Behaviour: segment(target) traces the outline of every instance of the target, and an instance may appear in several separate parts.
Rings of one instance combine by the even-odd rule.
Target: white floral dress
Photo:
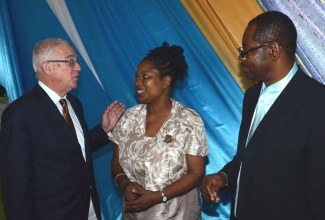
[[[127,110],[121,118],[113,131],[110,135],[110,139],[119,146],[119,161],[122,168],[130,181],[139,183],[143,187],[148,190],[157,191],[169,185],[187,173],[186,154],[203,157],[208,155],[207,141],[203,121],[197,112],[184,106],[178,102],[172,99],[172,108],[171,113],[166,120],[155,137],[145,137],[146,104],[141,104],[137,105]],[[201,219],[201,214],[199,192],[197,187],[185,195],[169,200],[165,203],[158,204],[145,211],[138,213],[123,213],[123,219],[159,220],[166,219],[178,219],[182,220]]]

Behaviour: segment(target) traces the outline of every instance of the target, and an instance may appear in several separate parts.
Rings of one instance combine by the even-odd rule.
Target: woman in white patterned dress
[[[148,52],[147,56],[140,62],[136,74],[136,80],[134,84],[139,100],[142,104],[137,105],[127,110],[122,117],[111,134],[110,139],[116,144],[114,153],[111,163],[112,174],[116,184],[124,191],[123,212],[123,219],[159,220],[166,219],[193,220],[201,219],[200,199],[198,186],[205,172],[205,156],[209,154],[203,121],[197,112],[170,98],[176,80],[183,80],[187,75],[188,67],[183,54],[183,48],[175,45],[170,46],[165,41],[163,45]]]

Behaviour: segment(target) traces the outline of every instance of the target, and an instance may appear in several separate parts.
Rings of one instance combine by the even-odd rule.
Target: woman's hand
[[[139,195],[135,193],[138,190],[142,189],[142,186],[139,184],[135,182],[129,182],[125,188],[124,193],[124,199],[126,202],[130,202],[136,200],[139,196]]]
[[[125,201],[124,204],[124,212],[128,212],[133,213],[140,212],[146,210],[155,205],[161,202],[162,202],[162,197],[160,191],[152,191],[141,188],[135,188],[131,190],[132,194],[136,195],[136,199],[131,201]]]

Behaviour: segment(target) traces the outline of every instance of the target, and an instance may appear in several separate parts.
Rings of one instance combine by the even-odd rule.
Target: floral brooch
[[[164,140],[165,143],[171,143],[172,141],[172,136],[168,134],[166,134]],[[168,132],[169,129],[166,127],[163,128],[164,134]]]

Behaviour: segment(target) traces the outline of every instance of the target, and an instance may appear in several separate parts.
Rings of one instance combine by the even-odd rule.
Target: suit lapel
[[[284,89],[279,96],[275,101],[260,123],[256,129],[249,142],[247,145],[252,145],[261,136],[267,131],[271,129],[272,131],[273,127],[273,126],[277,124],[278,120],[281,120],[281,116],[283,115],[284,111],[287,111],[290,106],[290,102],[301,92],[302,92],[299,88],[300,83],[303,79],[303,75],[304,73],[299,69],[295,75],[292,79]]]
[[[48,112],[49,116],[50,123],[52,124],[52,123],[56,125],[57,126],[59,126],[60,130],[68,129],[62,116],[58,110],[57,106],[56,106],[50,98],[42,88],[37,84],[34,89],[35,92],[39,100],[39,108],[43,108],[44,109]],[[65,133],[67,132],[63,132],[61,133]]]
[[[262,84],[261,83],[257,85],[248,90],[246,96],[245,94],[245,99],[243,103],[244,104],[243,109],[243,115],[241,125],[241,131],[240,133],[238,146],[243,149],[245,148],[248,135],[250,128],[251,122],[254,114],[255,108],[256,105],[258,100]]]
[[[37,84],[34,88],[34,91],[39,101],[39,108],[43,108],[44,110],[48,112],[49,117],[48,119],[49,121],[43,123],[48,123],[50,127],[51,126],[53,125],[56,129],[54,130],[58,131],[52,135],[59,135],[65,137],[70,144],[67,144],[67,146],[74,147],[78,147],[81,157],[83,158],[81,150],[80,145],[68,126],[67,125],[64,119],[56,106],[51,99],[43,89]],[[82,120],[79,119],[80,124]]]

